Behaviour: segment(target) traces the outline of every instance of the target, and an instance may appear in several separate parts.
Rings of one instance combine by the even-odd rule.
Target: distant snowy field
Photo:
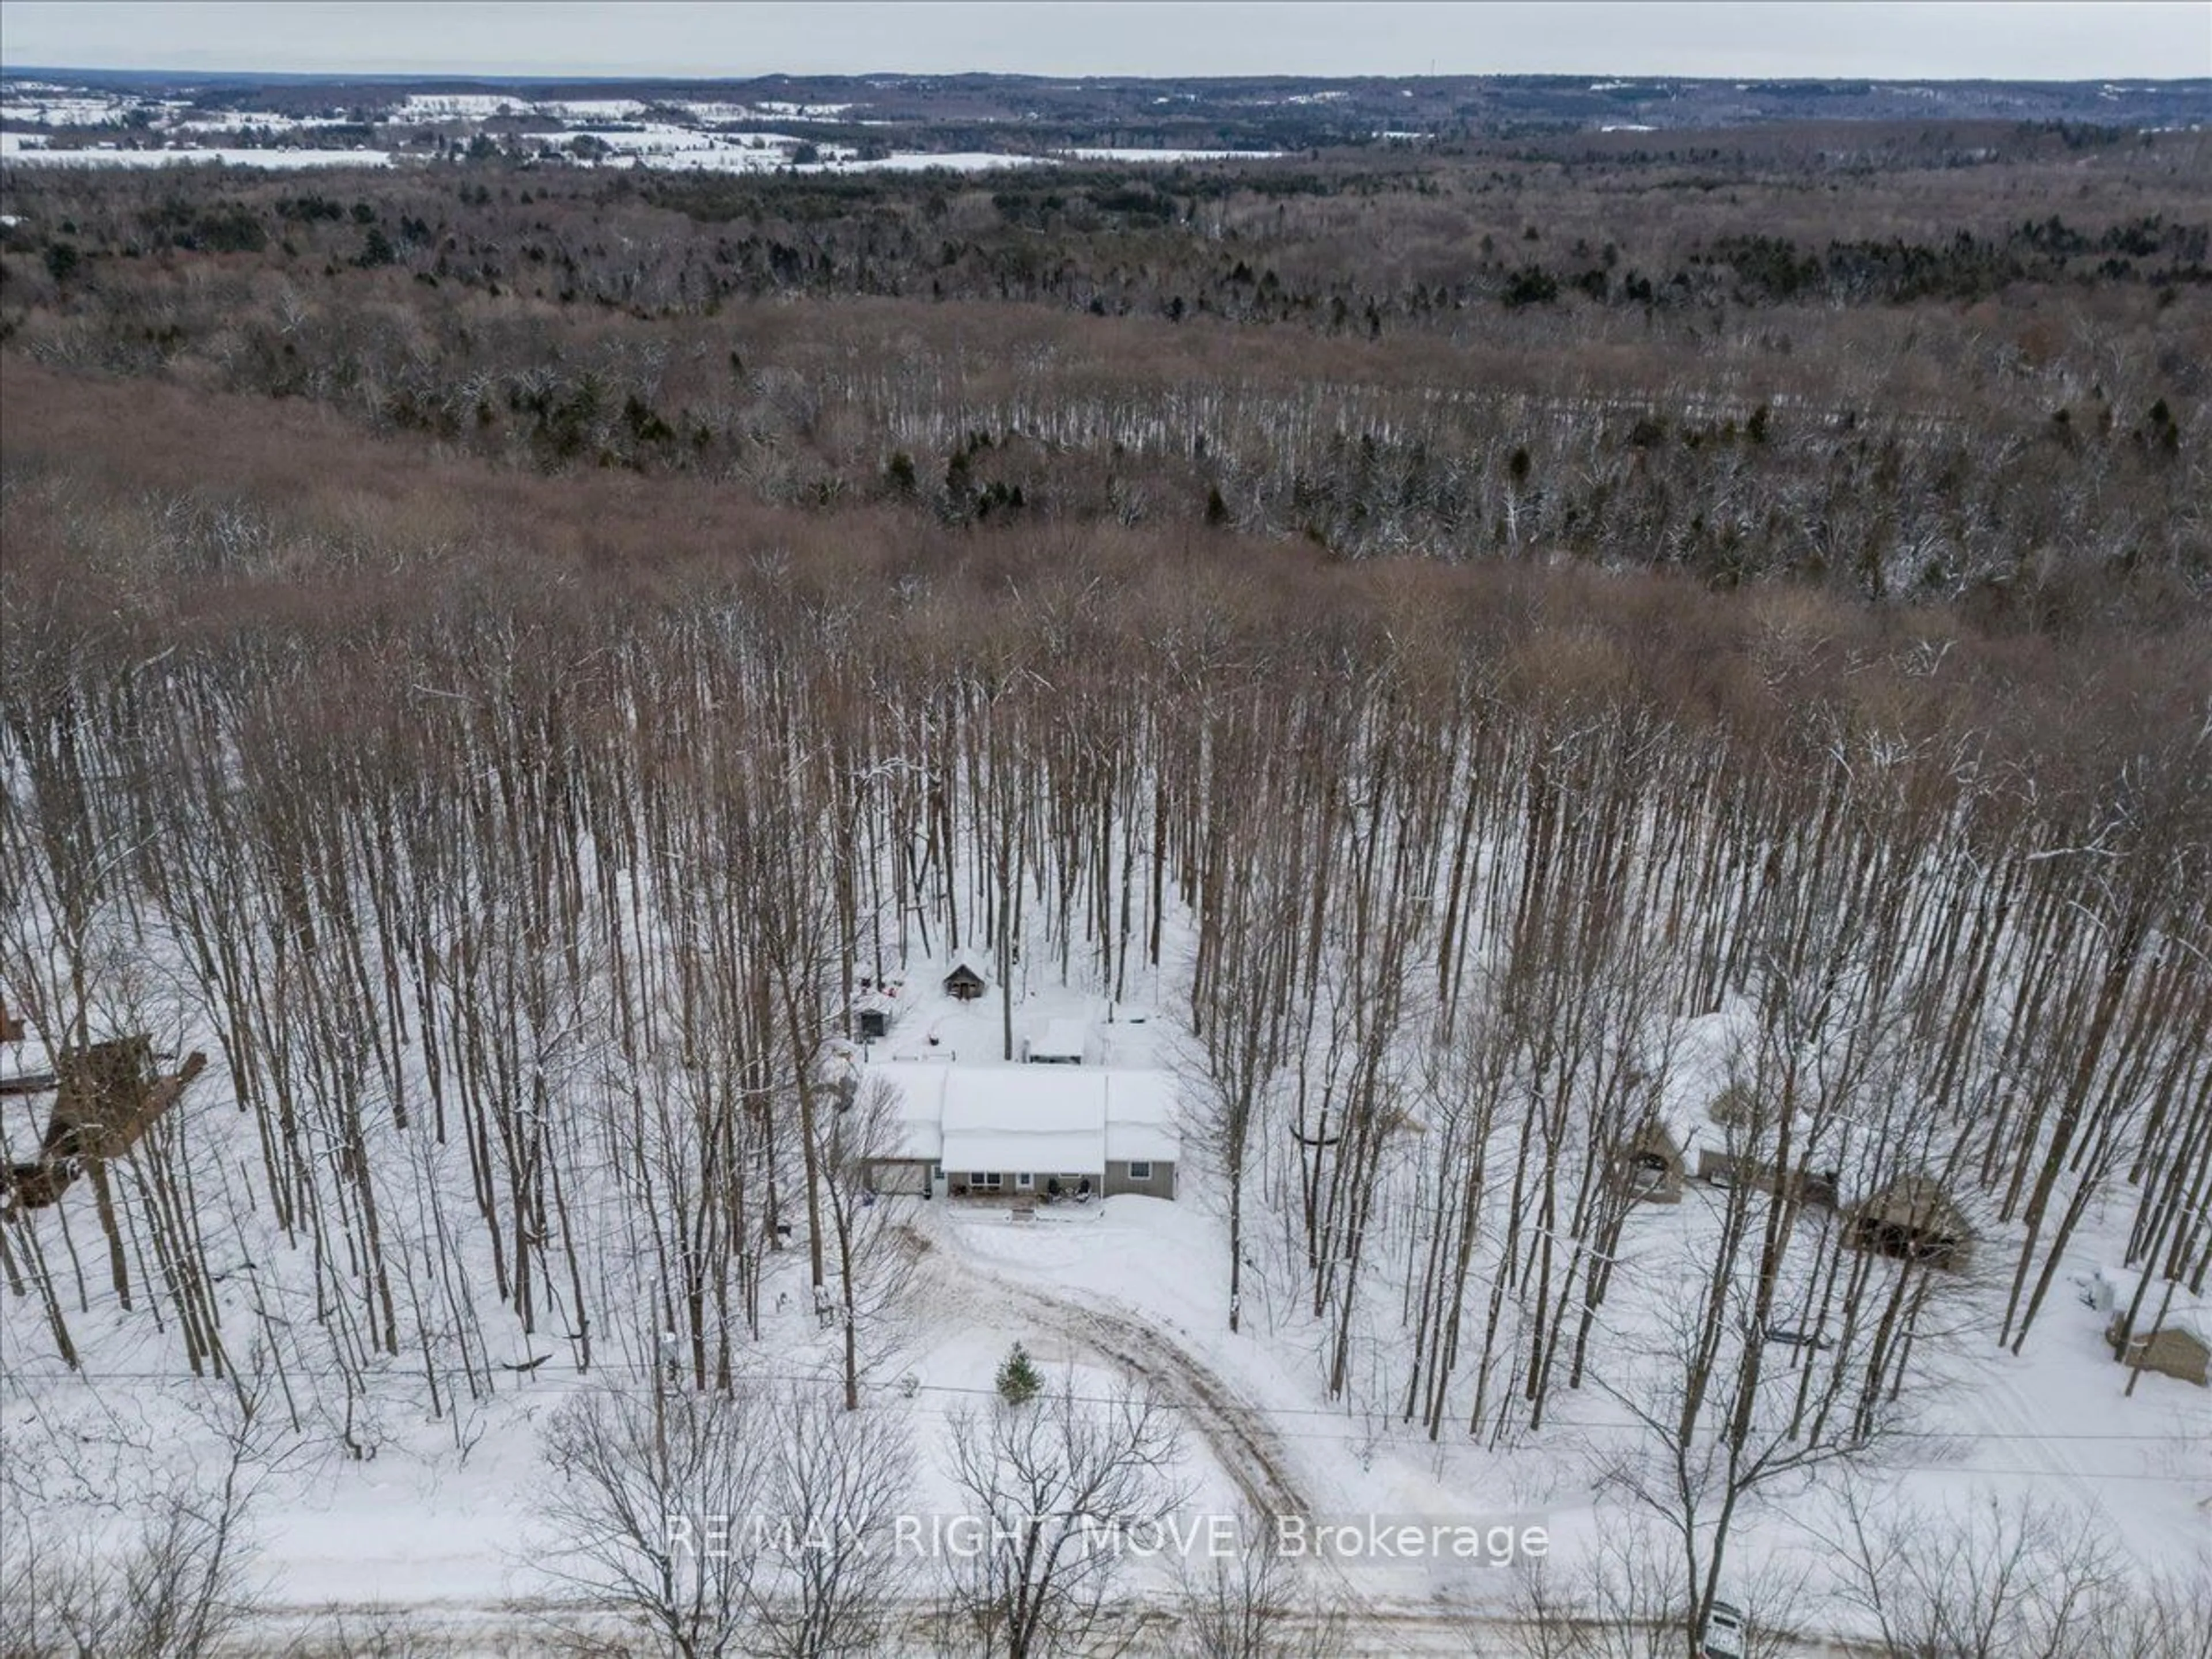
[[[12,163],[39,166],[112,168],[154,168],[185,165],[218,163],[233,167],[284,171],[341,167],[388,167],[393,163],[390,152],[332,149],[252,149],[211,147],[176,149],[58,149],[27,142],[25,134],[0,134],[0,155]]]
[[[817,173],[942,172],[969,174],[1073,162],[1144,166],[1277,160],[1287,152],[1190,148],[1073,147],[1043,155],[975,150],[949,152],[897,151],[864,159],[853,145],[804,138],[786,129],[828,121],[875,126],[880,122],[852,121],[850,103],[804,104],[788,101],[644,100],[630,98],[532,100],[510,94],[416,93],[387,107],[358,112],[368,119],[399,125],[474,126],[499,122],[507,141],[562,152],[564,164],[589,167],[638,167],[663,171],[746,173],[784,170]],[[393,152],[324,148],[249,149],[204,141],[251,131],[296,133],[353,123],[351,114],[300,116],[247,109],[198,109],[185,100],[148,100],[15,82],[0,94],[0,122],[17,130],[0,133],[0,156],[43,166],[140,168],[202,162],[288,170],[397,164]],[[123,125],[137,118],[152,137],[178,147],[143,149],[53,146],[54,133]],[[579,139],[605,146],[599,154],[574,154]],[[803,143],[814,145],[810,160],[795,159]]]
[[[1255,161],[1281,159],[1286,152],[1199,149],[1075,148],[1056,153],[1079,161],[1142,163],[1170,163],[1228,161]]]

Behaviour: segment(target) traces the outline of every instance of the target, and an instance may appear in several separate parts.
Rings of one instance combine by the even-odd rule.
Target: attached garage
[[[931,1194],[933,1164],[928,1160],[883,1158],[871,1160],[868,1168],[870,1189],[884,1194],[928,1197]]]
[[[943,1150],[937,1094],[933,1088],[903,1087],[897,1095],[897,1133],[895,1143],[885,1150],[885,1155],[868,1160],[868,1181],[872,1189],[881,1194],[931,1197],[933,1176]],[[922,1079],[941,1088],[944,1066],[921,1068]]]

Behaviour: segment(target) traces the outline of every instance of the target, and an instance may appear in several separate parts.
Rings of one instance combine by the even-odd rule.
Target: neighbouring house
[[[34,1160],[9,1164],[5,1188],[9,1207],[38,1208],[57,1202],[82,1170],[127,1154],[159,1116],[173,1105],[206,1066],[204,1055],[193,1052],[174,1074],[158,1073],[149,1041],[142,1035],[95,1042],[57,1056],[54,1102]]]
[[[2092,1296],[2093,1305],[2110,1315],[2104,1337],[2118,1361],[2134,1369],[2154,1371],[2199,1387],[2212,1386],[2212,1305],[2178,1286],[2154,1284],[2144,1291],[2139,1309],[2136,1304],[2141,1275],[2132,1272],[2109,1269],[2098,1272]],[[2131,1332],[2128,1328],[2130,1309],[2148,1329]]]
[[[1839,1173],[1832,1169],[1813,1170],[1802,1159],[1787,1170],[1774,1160],[1765,1144],[1756,1144],[1753,1102],[1744,1084],[1729,1083],[1711,1101],[1705,1115],[1715,1129],[1700,1137],[1697,1155],[1697,1177],[1701,1181],[1718,1186],[1744,1185],[1803,1204],[1833,1209],[1840,1200]]]
[[[1770,1158],[1722,1143],[1701,1146],[1698,1152],[1697,1179],[1715,1185],[1725,1187],[1741,1184],[1803,1204],[1833,1209],[1839,1201],[1839,1174],[1834,1170],[1813,1170],[1802,1165],[1786,1172]]]
[[[869,1068],[868,1076],[890,1083],[897,1095],[899,1132],[896,1147],[871,1163],[870,1181],[878,1192],[925,1194],[940,1185],[947,1196],[1071,1199],[1129,1194],[1173,1199],[1179,1149],[1172,1078],[1164,1071],[1068,1067],[1045,1071],[1022,1066],[896,1062]]]
[[[1085,1021],[1071,1018],[1051,1019],[1042,1035],[1025,1040],[1024,1055],[1025,1062],[1031,1065],[1062,1065],[1079,1066],[1085,1063],[1088,1030]]]
[[[864,1042],[884,1039],[888,1036],[891,1020],[891,1009],[888,1001],[880,996],[868,995],[858,1000],[854,1010],[854,1030],[858,1039]]]
[[[1966,1216],[1936,1179],[1921,1173],[1901,1176],[1852,1202],[1846,1209],[1849,1243],[1855,1248],[1947,1269],[1961,1267],[1968,1259],[1972,1232]]]
[[[983,971],[981,959],[974,953],[963,951],[956,959],[953,966],[943,981],[943,989],[947,995],[963,1002],[979,1000],[987,989],[988,981]]]
[[[1656,1115],[1647,1118],[1620,1147],[1615,1164],[1616,1176],[1633,1200],[1671,1204],[1680,1201],[1686,1167],[1684,1145],[1674,1129]]]

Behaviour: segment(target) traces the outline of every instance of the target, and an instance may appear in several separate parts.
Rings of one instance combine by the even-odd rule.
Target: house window
[[[1152,1175],[1152,1167],[1150,1162],[1133,1161],[1128,1166],[1129,1178],[1133,1181],[1149,1181]]]
[[[1034,1177],[1032,1173],[1024,1172],[1017,1176],[1017,1188],[1020,1190],[1031,1190],[1034,1185]]]
[[[974,1172],[972,1184],[977,1188],[993,1190],[999,1189],[1002,1184],[1002,1172]]]
[[[933,1164],[930,1167],[930,1178],[933,1182],[944,1179],[944,1172],[941,1164]]]

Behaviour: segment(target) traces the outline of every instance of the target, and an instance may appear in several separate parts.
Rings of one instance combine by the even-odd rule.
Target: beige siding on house
[[[1051,1197],[1051,1182],[1058,1182],[1061,1200],[1073,1200],[1086,1180],[1094,1197],[1102,1194],[1103,1178],[1097,1172],[1021,1171],[1011,1168],[994,1172],[1000,1175],[1000,1183],[995,1188],[975,1184],[976,1176],[986,1172],[965,1170],[947,1170],[949,1185],[951,1194],[989,1198],[1032,1195],[1042,1200]],[[1018,1182],[1024,1172],[1032,1176],[1032,1185],[1025,1188]]]

